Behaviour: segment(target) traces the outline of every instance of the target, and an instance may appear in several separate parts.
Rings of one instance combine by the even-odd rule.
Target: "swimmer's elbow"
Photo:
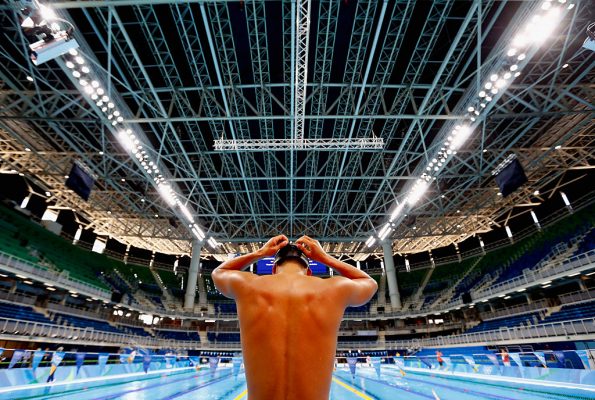
[[[352,292],[350,306],[360,306],[368,303],[377,291],[378,287],[377,283],[374,279],[370,278],[366,278],[352,281],[356,284],[356,288]]]
[[[232,296],[231,290],[232,282],[231,283],[232,275],[231,277],[228,270],[217,268],[211,273],[211,277],[214,285],[218,291],[228,298]]]

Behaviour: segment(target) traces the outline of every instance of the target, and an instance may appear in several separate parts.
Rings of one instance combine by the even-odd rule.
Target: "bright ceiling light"
[[[429,187],[429,182],[427,182],[421,179],[419,179],[413,187],[407,199],[407,202],[411,205],[412,205],[416,204],[425,193]]]
[[[401,202],[393,211],[391,214],[390,219],[389,217],[390,222],[394,221],[396,218],[402,211],[405,205],[405,202]]]
[[[515,55],[517,51],[515,48],[510,48],[507,53],[508,56],[511,57]]]
[[[158,187],[158,191],[159,191],[161,195],[168,205],[173,206],[176,202],[175,195],[170,185],[166,184],[160,184]]]
[[[185,205],[180,205],[180,209],[185,217],[191,222],[194,220],[192,213],[189,210]]]
[[[519,34],[514,38],[512,43],[517,47],[523,47],[527,45],[528,41],[528,39],[526,35],[522,33],[520,34]]]
[[[378,235],[380,240],[384,240],[390,233],[392,229],[391,228],[390,224],[386,224],[381,230]]]
[[[503,79],[499,79],[495,82],[495,86],[498,88],[502,88],[506,85],[506,81]]]
[[[468,138],[472,132],[471,128],[469,126],[465,125],[458,130],[457,131],[452,141],[450,148],[450,150],[457,150]]]
[[[124,131],[120,131],[118,135],[118,139],[123,146],[125,150],[130,151],[134,150],[133,136]]]
[[[40,13],[43,19],[47,21],[49,21],[57,18],[57,17],[54,11],[50,8],[46,6],[40,4],[39,7]]]

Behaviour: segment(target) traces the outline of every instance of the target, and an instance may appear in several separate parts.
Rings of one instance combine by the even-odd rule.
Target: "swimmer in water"
[[[227,261],[213,271],[212,278],[219,291],[226,296],[235,299],[237,305],[249,400],[287,399],[328,400],[336,351],[339,326],[346,307],[363,305],[369,301],[377,290],[377,282],[366,273],[327,254],[317,240],[304,236],[297,240],[295,245],[290,245],[286,236],[281,235],[271,238],[260,250]],[[272,275],[259,276],[242,270],[260,259],[275,256]],[[333,269],[341,275],[325,279],[311,276],[308,260],[316,261]]]

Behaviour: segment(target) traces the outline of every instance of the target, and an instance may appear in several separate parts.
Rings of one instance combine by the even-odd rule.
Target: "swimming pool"
[[[595,399],[595,387],[590,391],[577,385],[571,388],[556,387],[555,392],[545,384],[528,386],[521,383],[516,387],[506,387],[496,381],[473,382],[462,378],[455,378],[426,373],[406,372],[404,377],[396,367],[384,367],[379,378],[374,369],[366,367],[358,367],[354,378],[347,368],[338,370],[334,373],[330,399],[334,400],[391,399],[469,400],[474,399],[506,400],[569,399]],[[208,369],[197,371],[185,369],[168,373],[158,373],[138,376],[132,380],[128,377],[91,380],[81,383],[43,385],[39,387],[25,388],[10,392],[0,392],[0,399],[48,399],[91,400],[140,399],[163,400],[169,399],[234,400],[246,400],[246,387],[245,376],[242,372],[237,376],[232,375],[231,368],[221,368],[213,373]]]

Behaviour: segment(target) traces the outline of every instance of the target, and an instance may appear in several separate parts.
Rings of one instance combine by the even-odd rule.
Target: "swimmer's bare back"
[[[324,264],[338,272],[343,276],[324,279],[305,275],[306,270],[298,260],[289,259],[276,268],[275,274],[260,276],[240,270],[262,258],[274,255],[278,250],[288,244],[288,239],[281,235],[273,238],[258,251],[229,260],[213,271],[212,278],[221,293],[236,300],[240,324],[242,345],[248,389],[248,400],[319,400],[328,400],[335,357],[339,325],[346,307],[366,304],[377,290],[377,283],[365,273],[326,254],[318,242],[306,236],[299,239],[296,244],[310,259]]]

